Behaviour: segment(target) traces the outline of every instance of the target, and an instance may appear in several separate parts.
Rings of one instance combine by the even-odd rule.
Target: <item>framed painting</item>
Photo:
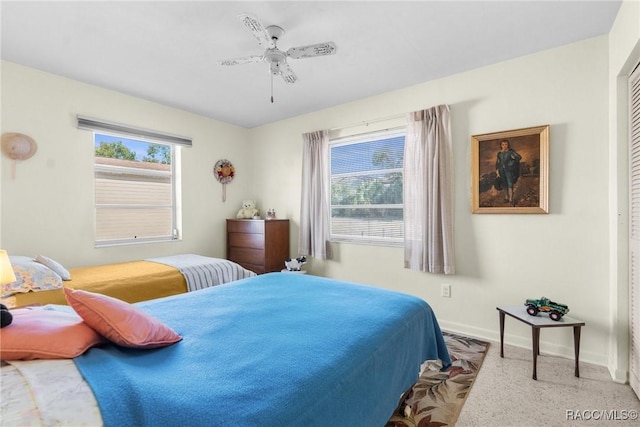
[[[524,213],[543,214],[548,213],[549,130],[549,125],[540,126],[492,133],[472,136],[472,213]]]

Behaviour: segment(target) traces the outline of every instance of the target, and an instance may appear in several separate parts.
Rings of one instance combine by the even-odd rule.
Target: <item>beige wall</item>
[[[451,106],[455,176],[455,222],[457,275],[447,276],[420,273],[403,269],[403,249],[339,243],[333,245],[338,258],[328,262],[311,261],[309,267],[314,273],[403,291],[422,297],[431,304],[444,328],[498,340],[498,322],[496,305],[521,305],[526,298],[547,296],[569,305],[573,315],[588,322],[582,341],[582,359],[601,364],[607,364],[606,344],[609,338],[608,276],[607,89],[608,39],[604,36],[521,58],[250,130],[258,175],[272,178],[259,181],[260,204],[269,206],[293,220],[292,245],[297,247],[302,142],[301,133],[315,130],[335,128],[365,120],[374,120],[444,103]],[[550,213],[546,215],[471,215],[470,135],[550,124]],[[572,356],[572,330],[544,331],[542,350]],[[510,321],[507,326],[507,340],[518,345],[530,346],[530,329]],[[452,298],[440,298],[440,286],[446,282],[452,286]]]
[[[205,255],[225,257],[225,219],[236,213],[243,197],[250,195],[252,164],[246,130],[182,111],[17,65],[3,62],[2,69],[2,132],[22,132],[34,138],[38,144],[38,152],[31,159],[18,163],[16,177],[11,179],[11,162],[3,155],[1,161],[1,246],[11,254],[34,255],[38,253],[52,257],[70,267],[140,259],[174,253],[199,253]],[[94,248],[94,207],[93,137],[91,132],[77,130],[74,117],[78,114],[193,138],[193,148],[182,149],[183,211],[183,241],[104,248]],[[222,188],[211,173],[215,162],[221,158],[229,158],[238,170],[236,179],[227,186],[227,203],[222,203]]]
[[[621,189],[622,137],[611,130],[619,119],[619,112],[609,106],[616,76],[638,42],[638,3],[626,1],[610,37],[599,37],[261,127],[247,130],[12,64],[2,63],[2,132],[24,132],[39,141],[37,156],[18,165],[16,180],[10,180],[10,163],[4,156],[1,161],[0,247],[16,254],[44,253],[72,266],[135,259],[187,251],[224,257],[224,219],[235,214],[242,199],[255,198],[260,209],[275,208],[278,217],[291,218],[292,255],[296,254],[298,232],[301,165],[301,134],[312,130],[338,128],[358,122],[398,115],[439,104],[450,104],[452,113],[455,179],[455,220],[457,275],[450,276],[423,274],[403,269],[402,249],[348,244],[333,244],[337,259],[325,262],[311,260],[308,266],[312,273],[404,291],[422,297],[431,304],[444,328],[498,340],[497,305],[520,305],[525,298],[547,296],[570,305],[572,315],[587,321],[583,334],[581,360],[608,366],[617,380],[625,375],[624,336],[620,329],[626,321],[623,266],[624,249],[617,223],[625,190]],[[184,187],[184,241],[164,244],[98,249],[93,248],[93,183],[91,135],[74,127],[76,113],[195,138],[193,149],[183,151]],[[551,125],[549,215],[471,215],[470,135],[545,124]],[[573,356],[571,331],[560,328],[542,333],[542,351]],[[236,165],[238,176],[228,188],[227,203],[221,202],[221,189],[210,172],[217,159],[228,158]],[[508,320],[506,339],[512,344],[530,347],[530,329]],[[440,284],[452,284],[452,298],[440,298]]]

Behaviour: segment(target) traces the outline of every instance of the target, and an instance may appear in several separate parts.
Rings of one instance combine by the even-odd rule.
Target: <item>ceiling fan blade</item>
[[[336,54],[336,45],[332,42],[326,42],[322,43],[304,46],[290,48],[286,53],[289,57],[296,59],[329,55]]]
[[[219,65],[224,65],[228,66],[244,64],[249,63],[254,63],[263,61],[263,56],[253,55],[255,56],[248,56],[229,59],[217,61]]]
[[[297,77],[289,67],[287,63],[285,62],[284,62],[279,65],[280,73],[280,74],[285,82],[289,84],[293,84],[293,83],[297,82],[298,78]]]
[[[276,46],[275,41],[270,38],[267,33],[264,27],[257,18],[251,15],[245,14],[240,14],[239,16],[242,22],[245,26],[251,33],[261,46],[268,48],[275,48]]]

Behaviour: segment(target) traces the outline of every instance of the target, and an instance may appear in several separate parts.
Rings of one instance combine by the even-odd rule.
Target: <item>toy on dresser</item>
[[[259,210],[256,208],[255,201],[251,200],[246,200],[242,202],[242,208],[237,212],[236,218],[241,219],[250,219],[256,216],[259,216]]]

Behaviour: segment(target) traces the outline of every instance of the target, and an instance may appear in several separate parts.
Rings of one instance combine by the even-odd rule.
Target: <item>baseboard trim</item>
[[[475,327],[455,322],[443,321],[439,321],[440,327],[445,330],[460,334],[491,341],[499,344],[500,341],[499,330],[495,330]],[[542,354],[561,357],[574,360],[574,352],[573,341],[569,342],[565,345],[552,341],[548,341],[544,339],[544,333],[541,333],[540,348]],[[579,358],[581,363],[588,363],[604,367],[608,369],[612,377],[612,381],[619,382],[622,374],[617,370],[613,370],[603,355],[587,351],[581,350]],[[512,334],[505,331],[504,343],[512,346],[530,350],[532,349],[531,335],[526,336]],[[496,323],[498,317],[496,314]]]

